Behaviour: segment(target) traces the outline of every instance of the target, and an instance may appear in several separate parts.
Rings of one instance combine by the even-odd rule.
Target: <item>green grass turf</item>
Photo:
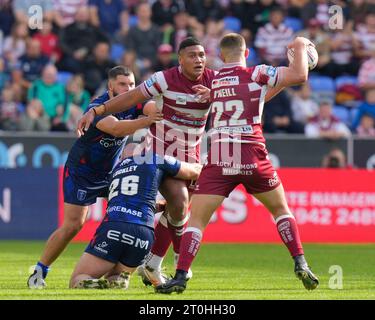
[[[67,288],[69,278],[77,260],[85,248],[85,244],[71,244],[53,266],[47,279],[48,287],[43,290],[31,290],[26,287],[26,282],[30,266],[34,264],[38,258],[43,247],[43,242],[0,241],[0,299],[155,299],[165,300],[176,299],[212,299],[216,300],[231,299],[375,299],[375,245],[305,245],[305,252],[314,272],[320,277],[320,285],[317,290],[311,292],[304,289],[301,282],[293,275],[293,264],[286,249],[281,245],[239,244],[203,244],[193,267],[194,277],[188,284],[188,289],[181,295],[174,294],[170,295],[155,294],[152,288],[143,286],[139,277],[135,275],[131,278],[130,288],[126,291],[118,289],[100,290],[80,290]],[[333,290],[329,288],[329,280],[331,276],[328,269],[333,265],[340,265],[343,270],[343,290]],[[165,265],[169,273],[173,273],[172,255],[168,254]]]

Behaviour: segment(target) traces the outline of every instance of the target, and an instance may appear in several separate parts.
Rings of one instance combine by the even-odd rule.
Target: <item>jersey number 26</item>
[[[132,175],[122,178],[118,178],[113,180],[110,186],[109,190],[109,194],[108,201],[109,201],[114,197],[118,195],[120,191],[121,194],[130,196],[138,193],[139,176]],[[117,191],[119,184],[121,189]],[[120,179],[121,181],[121,186],[120,183]]]

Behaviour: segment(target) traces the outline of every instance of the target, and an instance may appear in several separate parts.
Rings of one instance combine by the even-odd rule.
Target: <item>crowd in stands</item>
[[[207,67],[218,69],[223,64],[218,55],[218,45],[221,37],[228,32],[237,32],[243,35],[250,50],[248,66],[263,63],[273,65],[287,65],[286,45],[296,36],[304,36],[313,41],[319,54],[319,65],[310,73],[309,82],[302,86],[285,90],[264,106],[264,131],[270,133],[304,133],[310,137],[339,138],[357,134],[364,137],[375,137],[375,0],[173,0],[0,0],[0,130],[72,131],[91,99],[105,91],[108,70],[119,63],[129,67],[134,71],[138,83],[154,72],[177,65],[177,47],[186,36],[194,36],[203,42],[207,55]],[[43,23],[39,30],[29,23],[33,18],[29,8],[38,4],[43,10]],[[330,25],[333,13],[328,9],[333,5],[339,5],[343,10],[343,24]]]

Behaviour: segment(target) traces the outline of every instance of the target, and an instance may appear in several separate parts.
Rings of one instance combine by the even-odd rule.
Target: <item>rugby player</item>
[[[205,128],[210,106],[204,95],[196,95],[196,88],[208,87],[216,72],[205,68],[206,58],[204,49],[200,42],[193,38],[187,38],[179,45],[179,66],[163,71],[157,72],[135,89],[118,96],[113,99],[93,108],[80,119],[77,129],[78,135],[82,135],[96,116],[119,112],[127,109],[131,106],[152,98],[156,100],[156,106],[163,112],[164,119],[159,123],[151,126],[147,135],[151,141],[154,151],[160,155],[174,156],[180,160],[195,163],[199,162],[199,144]],[[150,254],[146,260],[146,265],[139,269],[140,274],[146,277],[152,284],[157,285],[166,281],[160,272],[163,259],[172,240],[174,250],[177,258],[179,250],[182,231],[187,220],[187,211],[189,204],[189,195],[194,187],[185,181],[169,177],[165,179],[159,190],[167,202],[167,209],[155,229],[155,242]]]
[[[186,275],[199,249],[203,232],[210,220],[213,213],[237,185],[243,184],[247,192],[260,201],[271,213],[275,221],[278,233],[292,256],[295,264],[294,271],[297,277],[301,280],[306,289],[311,290],[315,289],[319,283],[318,279],[311,271],[305,259],[296,221],[288,206],[283,187],[279,178],[269,159],[262,131],[261,120],[263,108],[267,92],[271,96],[288,86],[301,84],[308,80],[308,67],[306,47],[310,42],[304,38],[298,37],[287,47],[295,49],[295,60],[287,67],[275,67],[263,65],[247,68],[246,59],[249,53],[242,36],[232,33],[223,37],[220,44],[221,57],[225,64],[214,79],[211,86],[212,118],[213,133],[211,139],[211,146],[207,161],[197,182],[195,193],[192,197],[191,211],[191,217],[182,237],[179,258],[174,278],[155,288],[156,292],[162,293],[183,292],[186,287]],[[236,154],[238,157],[229,158],[229,153]],[[226,155],[222,150],[230,150]]]
[[[151,151],[144,154],[142,159],[137,158],[137,152],[132,153],[138,144],[130,143],[125,148],[120,161],[112,172],[106,214],[90,243],[81,257],[71,277],[70,288],[102,288],[117,287],[126,289],[129,284],[129,278],[132,272],[141,264],[151,248],[154,238],[154,223],[155,205],[158,189],[164,177],[173,176],[179,179],[196,180],[202,167],[199,163],[192,164],[181,162],[175,158],[167,156],[162,157]],[[104,275],[105,279],[99,279]]]
[[[123,142],[123,138],[141,128],[149,127],[152,123],[161,120],[162,116],[155,108],[154,103],[150,102],[143,107],[141,104],[135,105],[126,111],[109,116],[96,116],[92,124],[88,129],[85,135],[77,139],[70,151],[65,165],[63,179],[64,201],[64,224],[50,236],[41,257],[28,281],[28,287],[33,288],[41,288],[46,285],[45,280],[50,266],[59,256],[68,244],[80,230],[85,222],[88,211],[88,206],[96,202],[97,197],[107,197],[108,191],[108,175],[112,169]],[[122,66],[116,66],[109,71],[108,91],[91,102],[88,108],[88,113],[95,107],[120,94],[135,88],[135,80],[134,75],[129,69]],[[137,119],[141,114],[149,114],[148,116]]]

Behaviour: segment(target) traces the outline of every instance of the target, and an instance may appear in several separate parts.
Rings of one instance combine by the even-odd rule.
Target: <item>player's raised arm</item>
[[[307,81],[308,75],[308,65],[307,50],[307,46],[312,44],[308,39],[301,37],[297,37],[293,42],[288,45],[288,50],[293,48],[295,53],[293,62],[287,67],[279,67],[279,77],[277,82],[275,86],[270,88],[267,92],[265,98],[265,102],[267,102],[280,92],[280,91],[286,87],[301,84]]]
[[[87,131],[90,125],[94,121],[95,116],[100,115],[105,115],[117,113],[122,111],[126,111],[136,104],[141,103],[149,99],[138,86],[134,89],[127,92],[121,94],[111,99],[104,103],[92,108],[87,112],[83,116],[79,121],[77,125],[77,135],[79,136],[83,135],[85,131]]]
[[[163,115],[158,111],[153,111],[155,112],[150,112],[148,116],[132,120],[119,120],[113,116],[106,117],[98,122],[96,126],[98,129],[102,131],[112,135],[115,137],[122,137],[133,134],[138,130],[144,128],[149,127],[150,125],[163,119]]]
[[[294,49],[294,59],[292,63],[287,67],[280,67],[280,78],[276,86],[289,87],[287,86],[297,85],[301,84],[307,81],[308,77],[308,63],[307,46],[312,43],[307,39],[302,37],[297,37],[293,42],[288,45],[288,49]]]

